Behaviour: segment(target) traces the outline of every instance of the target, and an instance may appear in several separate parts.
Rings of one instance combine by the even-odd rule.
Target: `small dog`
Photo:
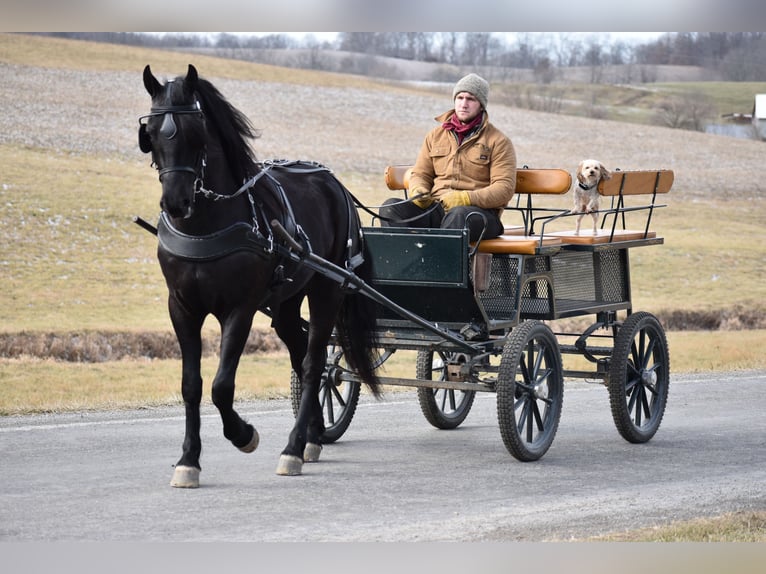
[[[597,231],[599,200],[598,185],[601,180],[610,180],[611,174],[600,161],[592,159],[587,159],[580,162],[577,169],[576,174],[577,185],[574,188],[574,207],[570,213],[579,213],[576,222],[575,235],[579,235],[580,231],[581,221],[586,214],[590,214],[593,220],[593,234],[595,235]]]

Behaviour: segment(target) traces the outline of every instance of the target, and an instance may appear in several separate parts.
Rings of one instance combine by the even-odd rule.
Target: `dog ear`
[[[140,124],[138,132],[138,138],[139,146],[140,150],[144,153],[148,153],[152,151],[151,139],[147,131],[145,124]]]
[[[583,173],[583,165],[585,162],[584,160],[580,162],[579,162],[578,166],[576,170],[576,179],[581,183],[585,183]]]
[[[602,178],[602,179],[607,180],[611,179],[611,173],[603,164],[599,162],[600,170]]]

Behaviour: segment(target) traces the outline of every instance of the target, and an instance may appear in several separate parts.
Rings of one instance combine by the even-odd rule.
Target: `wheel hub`
[[[548,385],[543,382],[541,382],[534,385],[533,390],[534,394],[536,398],[544,400],[548,398]]]
[[[655,370],[644,370],[641,374],[641,380],[643,385],[648,386],[655,386],[657,382],[657,376]]]
[[[335,386],[339,386],[341,381],[341,375],[343,371],[342,369],[336,366],[328,366],[325,371],[322,378],[322,382],[325,384],[329,384]]]

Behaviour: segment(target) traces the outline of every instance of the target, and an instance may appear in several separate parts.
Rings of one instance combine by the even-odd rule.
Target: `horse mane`
[[[249,142],[260,137],[260,130],[256,129],[246,115],[232,105],[210,81],[198,77],[196,85],[195,93],[206,119],[207,130],[215,132],[225,158],[237,180],[242,181],[258,173],[257,158]]]

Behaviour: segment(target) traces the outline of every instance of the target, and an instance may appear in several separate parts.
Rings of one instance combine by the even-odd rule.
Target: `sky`
[[[685,31],[756,31],[766,29],[766,11],[761,0],[642,0],[638,2],[617,3],[612,0],[535,0],[531,2],[514,2],[507,0],[386,0],[216,0],[212,3],[197,0],[33,0],[3,0],[1,31],[8,31],[227,31],[231,32],[288,30],[321,33],[333,30],[356,31],[395,31],[410,30],[433,31],[607,31],[638,32],[644,30]]]
[[[609,34],[611,39],[615,40],[619,39],[630,43],[643,43],[652,40],[668,32],[566,32],[570,35],[581,35],[586,37],[593,34]],[[252,35],[261,36],[271,34],[284,34],[298,38],[303,39],[311,36],[321,42],[325,41],[332,42],[337,38],[339,32],[240,32],[241,35]],[[495,34],[502,34],[510,38],[520,33],[517,32],[492,32]]]

